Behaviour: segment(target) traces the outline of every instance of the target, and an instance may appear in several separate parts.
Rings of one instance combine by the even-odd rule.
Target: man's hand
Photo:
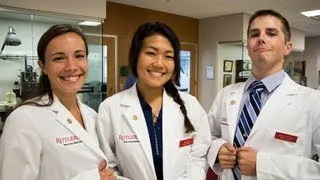
[[[237,150],[237,160],[238,166],[240,170],[241,174],[248,176],[256,176],[256,165],[257,151],[253,149],[250,147],[242,147],[238,149]]]
[[[229,143],[226,143],[221,146],[221,147],[218,154],[218,158],[221,166],[223,169],[232,169],[234,166],[236,162],[236,158],[237,152],[233,145]]]
[[[116,180],[115,176],[113,175],[113,171],[114,172],[112,168],[107,168],[106,170],[107,165],[106,161],[102,161],[99,166],[98,169],[99,169],[100,179],[103,180]]]

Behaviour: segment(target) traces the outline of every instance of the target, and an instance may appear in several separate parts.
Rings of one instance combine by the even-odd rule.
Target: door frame
[[[103,46],[107,44],[104,43],[104,38],[110,38],[113,40],[114,44],[113,43],[114,49],[114,55],[115,56],[111,56],[112,58],[109,58],[108,59],[108,55],[103,54],[105,55],[102,56],[107,57],[107,72],[104,73],[107,73],[107,97],[108,97],[118,92],[119,91],[118,78],[118,40],[118,36],[117,35],[107,34],[103,34]],[[110,76],[110,74],[114,74],[114,77]],[[111,65],[114,64],[114,66]],[[108,50],[107,53],[109,52]]]
[[[180,50],[186,50],[191,52],[191,56],[190,57],[191,61],[190,62],[190,83],[189,81],[190,87],[190,94],[196,97],[197,99],[198,95],[198,44],[194,43],[185,42],[181,42],[180,45]]]

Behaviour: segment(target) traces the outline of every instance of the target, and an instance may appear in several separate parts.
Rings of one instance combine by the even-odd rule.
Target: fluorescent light
[[[311,10],[313,11],[308,11],[302,12],[300,13],[308,17],[319,16],[320,14],[320,10]]]
[[[101,22],[88,21],[85,21],[78,23],[79,25],[88,26],[97,26],[101,24]]]

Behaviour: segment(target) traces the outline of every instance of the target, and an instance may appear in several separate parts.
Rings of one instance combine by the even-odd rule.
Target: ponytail
[[[195,131],[194,127],[191,122],[187,115],[187,111],[185,107],[184,102],[181,98],[179,93],[177,89],[173,83],[174,82],[168,81],[164,86],[166,91],[173,99],[176,103],[180,105],[180,109],[184,117],[184,121],[185,131],[186,133],[190,133]]]

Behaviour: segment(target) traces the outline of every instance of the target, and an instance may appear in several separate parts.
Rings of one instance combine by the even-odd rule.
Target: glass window
[[[12,92],[15,87],[20,86],[20,92],[16,92],[18,97],[25,98],[36,88],[38,78],[41,71],[37,64],[37,45],[41,36],[47,29],[53,25],[62,23],[69,24],[79,27],[87,37],[89,52],[88,58],[89,64],[89,74],[86,82],[79,94],[84,103],[97,110],[100,103],[105,92],[103,87],[106,83],[106,79],[103,79],[103,76],[106,72],[106,68],[103,68],[102,27],[102,20],[93,19],[89,19],[86,17],[70,16],[55,14],[46,14],[40,13],[34,11],[30,12],[23,10],[13,10],[4,8],[0,8],[0,43],[4,43],[0,56],[0,72],[5,73],[7,76],[0,76],[0,101],[4,100],[5,92]],[[21,43],[10,44],[6,41],[7,33],[13,29]],[[99,22],[101,25],[93,26],[78,25],[85,20]]]

